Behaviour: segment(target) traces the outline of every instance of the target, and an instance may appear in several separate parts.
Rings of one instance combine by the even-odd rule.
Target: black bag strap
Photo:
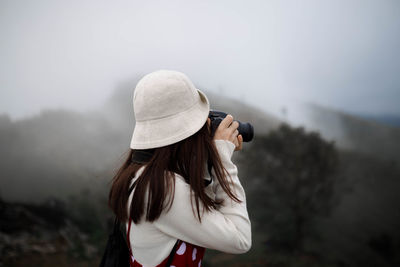
[[[170,256],[169,254],[168,260],[166,264],[166,267],[170,267],[171,264],[177,249],[177,246],[179,242],[179,239],[178,239],[175,244],[172,250],[171,251]]]
[[[136,184],[137,180],[136,180],[129,189],[128,192],[128,197],[130,195],[132,191]]]

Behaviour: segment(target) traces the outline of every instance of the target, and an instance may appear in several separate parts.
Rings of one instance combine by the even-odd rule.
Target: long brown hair
[[[209,127],[207,121],[202,128],[191,136],[177,143],[162,147],[152,149],[153,155],[146,165],[142,173],[134,183],[134,192],[131,204],[130,212],[130,216],[135,223],[139,222],[145,213],[145,220],[152,222],[159,217],[164,208],[169,208],[172,204],[175,187],[175,177],[174,173],[181,175],[190,186],[192,197],[194,194],[194,201],[199,221],[201,222],[200,210],[199,203],[202,202],[205,210],[209,211],[216,208],[219,203],[210,198],[205,192],[205,167],[208,160],[214,170],[216,177],[212,178],[218,180],[222,188],[233,201],[241,202],[230,189],[229,184],[230,175],[223,166],[217,150],[211,136]],[[124,221],[128,220],[127,204],[128,206],[128,188],[137,171],[144,165],[130,161],[136,150],[131,149],[128,156],[123,164],[112,179],[112,186],[109,195],[109,205],[119,220]],[[146,199],[147,195],[147,204],[145,208]]]

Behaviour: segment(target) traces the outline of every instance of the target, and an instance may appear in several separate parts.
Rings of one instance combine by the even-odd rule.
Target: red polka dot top
[[[172,267],[201,267],[201,263],[205,252],[205,248],[188,243],[181,240],[177,240],[177,249],[174,255],[170,255],[173,257],[172,261],[170,265]],[[132,253],[129,241],[128,244],[130,255],[130,267],[145,267],[137,261],[132,254]],[[167,264],[169,256],[159,264],[155,267],[165,267]],[[130,229],[132,220],[130,218],[127,234],[127,240],[129,240]]]

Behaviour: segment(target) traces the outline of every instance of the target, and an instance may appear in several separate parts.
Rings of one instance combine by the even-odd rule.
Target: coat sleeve
[[[205,211],[201,214],[201,224],[197,217],[197,213],[192,210],[190,190],[190,186],[186,183],[182,177],[176,174],[176,178],[174,200],[170,209],[164,212],[154,224],[159,230],[169,235],[174,237],[196,245],[225,252],[238,254],[247,252],[251,246],[251,226],[246,206],[246,199],[244,190],[237,175],[238,173],[236,165],[230,160],[235,146],[232,142],[224,140],[214,140],[221,159],[224,166],[233,180],[228,179],[230,188],[243,203],[239,203],[232,201],[215,179],[211,185],[214,192],[216,200],[223,200],[223,203],[219,206],[217,210]],[[202,210],[202,205],[200,202],[200,210]]]

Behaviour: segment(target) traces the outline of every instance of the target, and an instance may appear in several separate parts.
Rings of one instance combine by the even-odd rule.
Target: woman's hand
[[[239,135],[239,133],[237,129],[239,125],[238,121],[233,121],[233,118],[229,113],[222,121],[219,125],[215,132],[214,136],[214,140],[227,140],[231,142],[235,145],[235,151],[241,150],[242,148],[243,139],[242,135]],[[210,118],[208,118],[208,122],[210,125]]]

